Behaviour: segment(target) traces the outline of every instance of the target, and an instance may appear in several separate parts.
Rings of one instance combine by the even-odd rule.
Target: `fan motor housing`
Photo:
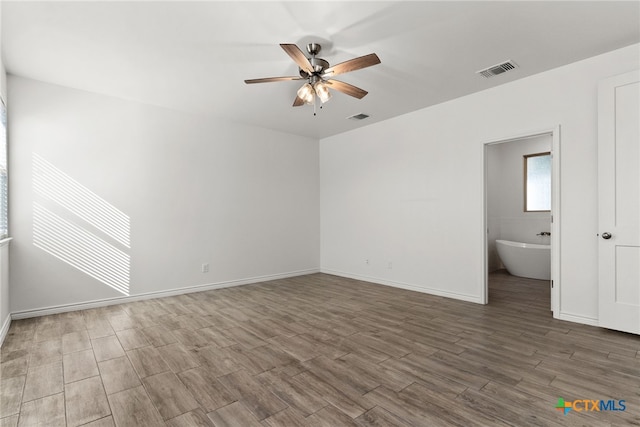
[[[313,58],[308,58],[314,70],[313,75],[317,75],[322,74],[325,69],[329,68],[329,64],[326,60],[319,58],[311,57]],[[299,73],[301,77],[306,78],[310,76],[305,70],[299,68]]]
[[[312,75],[317,76],[323,73],[325,69],[329,68],[329,62],[321,58],[316,58],[316,56],[321,50],[321,45],[317,43],[310,43],[306,45],[307,52],[312,56],[308,59],[314,71],[311,75],[309,73],[301,68],[299,68],[299,72],[300,76],[304,78],[308,78]]]

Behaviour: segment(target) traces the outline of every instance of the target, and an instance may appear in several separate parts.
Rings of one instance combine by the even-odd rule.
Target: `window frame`
[[[528,159],[536,157],[549,156],[551,163],[551,151],[547,151],[531,154],[527,154],[523,156],[523,192],[524,196],[523,205],[523,210],[525,213],[536,212],[551,212],[551,203],[554,201],[550,192],[550,204],[549,209],[539,210],[534,210],[528,209],[528,190],[527,192],[528,184]],[[551,176],[550,177],[550,187],[552,187]],[[550,170],[551,175],[552,170]],[[552,188],[550,188],[551,193]]]
[[[3,188],[0,185],[0,224],[3,219],[6,226],[6,230],[0,229],[0,240],[8,239],[9,235],[8,206],[8,194],[9,190],[8,175],[8,126],[7,107],[4,98],[0,94],[0,115],[4,115],[4,122],[1,127],[0,132],[4,133],[3,137],[4,145],[0,144],[0,169],[0,176],[5,175],[5,184],[6,188],[4,189],[6,200],[4,206],[2,206],[1,200]],[[4,166],[2,163],[2,159],[4,159]]]

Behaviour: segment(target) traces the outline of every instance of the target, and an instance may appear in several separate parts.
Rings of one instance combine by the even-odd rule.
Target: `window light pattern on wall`
[[[129,296],[129,278],[130,260],[128,255],[103,240],[60,217],[36,202],[33,207],[33,241],[34,245],[84,273],[94,278],[124,294]]]
[[[61,171],[40,156],[33,153],[33,185],[34,191],[50,199],[128,248],[130,247],[130,239],[129,232],[130,228],[129,217]]]
[[[130,240],[129,217],[44,159],[40,156],[34,153],[32,157],[33,188],[34,194],[42,200],[33,203],[33,245],[93,278],[128,296],[130,283],[130,257],[124,250],[130,248]]]

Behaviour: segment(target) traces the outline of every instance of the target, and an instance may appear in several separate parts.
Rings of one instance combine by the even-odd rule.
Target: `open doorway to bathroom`
[[[484,145],[485,231],[485,303],[510,305],[520,312],[533,311],[550,311],[557,316],[559,304],[559,163],[559,128],[490,142]]]

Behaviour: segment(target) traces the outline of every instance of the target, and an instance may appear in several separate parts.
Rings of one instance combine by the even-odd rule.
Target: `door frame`
[[[489,300],[488,293],[488,206],[488,150],[489,146],[526,139],[543,135],[551,135],[552,139],[551,151],[552,155],[551,198],[551,216],[552,220],[550,241],[551,247],[551,309],[554,318],[559,318],[561,303],[560,299],[561,295],[560,290],[561,283],[560,278],[561,267],[560,246],[561,242],[560,235],[561,214],[560,203],[561,198],[560,175],[560,124],[549,128],[527,132],[497,139],[493,139],[483,143],[483,197],[482,222],[483,226],[482,253],[484,277],[483,284],[484,289],[481,295],[481,304],[488,304]]]

